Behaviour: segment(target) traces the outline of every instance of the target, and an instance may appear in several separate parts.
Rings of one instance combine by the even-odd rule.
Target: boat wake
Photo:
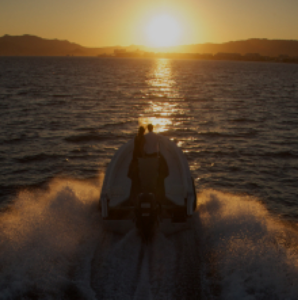
[[[298,295],[298,241],[297,228],[271,216],[262,204],[255,199],[247,196],[237,196],[209,190],[202,192],[199,196],[200,204],[199,213],[202,224],[203,252],[205,273],[203,286],[205,295],[220,295],[219,299],[297,299]]]
[[[198,208],[194,216],[192,229],[174,235],[166,236],[158,232],[150,244],[143,244],[135,229],[122,236],[109,233],[103,229],[100,215],[97,209],[100,190],[100,183],[66,180],[52,180],[47,190],[21,191],[11,205],[0,214],[0,283],[1,299],[192,299],[298,299],[298,240],[297,229],[272,217],[259,201],[250,197],[233,195],[211,190],[204,190],[198,196]]]

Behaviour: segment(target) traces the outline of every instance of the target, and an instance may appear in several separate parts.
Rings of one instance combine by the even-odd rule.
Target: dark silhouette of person
[[[138,159],[144,157],[144,152],[145,136],[144,138],[145,128],[142,126],[140,126],[137,134],[134,139],[134,144],[133,155],[132,160],[130,164],[127,176],[132,180],[130,196],[131,202],[135,202],[140,189],[140,180],[139,176]]]
[[[165,200],[165,189],[164,182],[165,178],[169,175],[169,169],[166,160],[160,151],[160,146],[159,135],[153,132],[153,125],[149,123],[148,127],[148,131],[149,131],[145,136],[145,145],[144,147],[145,157],[149,158],[150,157],[154,157],[158,158],[158,165],[157,184],[156,195],[157,199],[161,202]]]
[[[144,155],[144,150],[145,138],[144,134],[145,132],[145,128],[142,126],[140,126],[137,134],[134,140],[134,141],[133,160],[137,160],[137,158],[145,156]]]
[[[148,126],[148,131],[149,131],[145,136],[145,146],[144,148],[145,154],[147,157],[151,157],[158,156],[159,150],[159,138],[157,134],[153,132],[153,126],[154,125],[150,124]]]

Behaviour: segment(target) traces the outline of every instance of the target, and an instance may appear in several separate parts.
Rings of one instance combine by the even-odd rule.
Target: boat
[[[141,237],[145,240],[150,240],[159,229],[164,235],[172,234],[178,231],[185,230],[190,227],[192,216],[196,208],[197,202],[194,181],[191,175],[187,160],[181,149],[172,141],[166,137],[159,134],[159,153],[157,157],[147,157],[138,159],[138,175],[137,190],[133,191],[136,184],[128,175],[132,160],[134,144],[134,140],[131,140],[118,149],[112,159],[107,168],[103,184],[99,202],[99,208],[101,212],[104,227],[109,231],[121,234],[124,234],[136,227]],[[163,165],[167,167],[162,168]]]

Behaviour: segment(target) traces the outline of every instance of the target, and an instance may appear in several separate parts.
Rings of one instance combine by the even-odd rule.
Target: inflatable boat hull
[[[116,153],[112,159],[107,169],[103,185],[99,204],[105,228],[109,231],[117,233],[124,234],[135,228],[139,231],[141,235],[151,236],[153,231],[159,230],[166,234],[171,234],[189,228],[191,217],[196,208],[196,193],[194,184],[186,158],[180,148],[166,137],[159,135],[160,156],[159,161],[163,160],[167,167],[168,172],[162,180],[162,196],[156,191],[146,191],[146,187],[150,187],[151,183],[147,181],[155,177],[147,174],[153,171],[147,171],[146,168],[155,164],[148,160],[139,161],[139,166],[146,169],[144,173],[140,171],[140,175],[143,192],[135,197],[132,196],[132,179],[128,177],[129,170],[132,159],[133,147],[133,140],[122,146]]]

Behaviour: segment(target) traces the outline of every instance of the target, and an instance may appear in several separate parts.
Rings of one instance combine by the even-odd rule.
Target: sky
[[[120,45],[127,46],[132,44],[150,46],[167,46],[167,44],[162,45],[162,42],[173,45],[207,43],[220,43],[251,38],[286,39],[298,39],[298,0],[191,0],[70,0],[0,0],[0,37],[6,34],[13,35],[30,34],[45,38],[52,39],[68,40],[87,47],[99,47]],[[157,30],[154,35],[153,30]]]

